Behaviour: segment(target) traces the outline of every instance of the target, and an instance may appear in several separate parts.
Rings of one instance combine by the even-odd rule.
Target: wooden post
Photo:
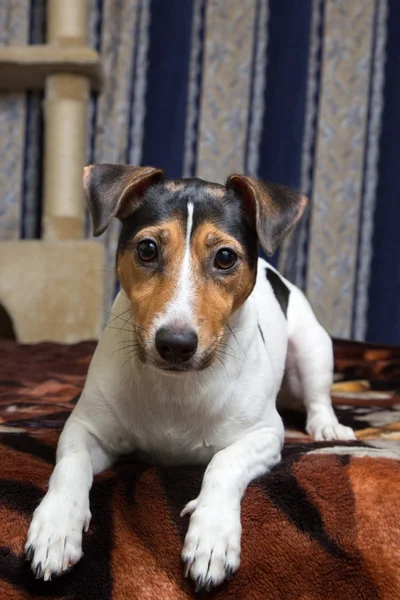
[[[42,236],[44,240],[55,241],[65,239],[83,239],[84,235],[85,206],[82,184],[82,170],[85,163],[87,120],[87,107],[90,83],[87,77],[75,74],[62,73],[49,75],[46,79],[44,116],[45,120],[44,195],[42,226]],[[58,47],[85,46],[87,39],[88,17],[86,0],[47,0],[47,44]]]

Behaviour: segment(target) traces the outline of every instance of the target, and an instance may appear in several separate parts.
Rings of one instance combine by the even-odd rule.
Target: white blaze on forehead
[[[193,224],[193,219],[194,207],[192,202],[188,202],[187,209],[188,207],[188,212],[186,228],[186,233],[185,250],[182,263],[181,270],[178,281],[177,292],[176,296],[174,299],[181,307],[184,312],[192,313],[191,312],[190,302],[192,298],[192,289],[193,291],[191,272],[191,252],[190,243]]]
[[[188,214],[186,232],[186,240],[185,255],[185,259],[187,256],[190,263],[190,241],[193,225],[193,219],[194,207],[192,202],[188,202],[187,209],[188,207]]]
[[[186,228],[185,247],[176,286],[175,292],[164,313],[157,319],[156,328],[163,326],[174,325],[190,326],[194,328],[193,307],[194,288],[193,281],[193,277],[191,265],[191,237],[193,226],[194,205],[190,200],[187,205],[187,215]]]

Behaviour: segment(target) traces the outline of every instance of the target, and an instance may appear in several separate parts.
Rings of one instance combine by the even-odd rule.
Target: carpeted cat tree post
[[[0,300],[12,318],[19,342],[34,342],[45,340],[72,342],[97,337],[102,323],[103,289],[103,247],[101,243],[84,239],[85,221],[85,207],[82,184],[82,170],[85,163],[87,111],[90,89],[99,90],[101,83],[100,61],[97,52],[87,47],[88,9],[86,0],[47,0],[47,45],[12,46],[0,48],[0,91],[23,91],[45,88],[44,115],[44,187],[42,225],[42,240],[32,240],[0,242]]]

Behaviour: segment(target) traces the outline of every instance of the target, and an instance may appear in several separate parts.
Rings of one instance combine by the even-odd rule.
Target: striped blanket
[[[241,568],[233,579],[214,592],[195,595],[192,583],[183,578],[179,553],[187,527],[187,519],[178,517],[182,507],[198,493],[204,468],[147,466],[130,457],[120,461],[114,468],[96,478],[91,494],[92,524],[84,539],[84,558],[69,574],[48,583],[35,580],[24,559],[23,547],[29,522],[33,511],[43,496],[53,467],[57,440],[64,422],[79,397],[94,347],[92,343],[65,346],[54,344],[23,346],[10,342],[0,342],[0,600],[22,600],[34,598],[51,598],[63,600],[176,600],[197,597],[245,600],[395,600],[400,598],[400,360],[400,349],[371,346],[339,341],[335,343],[336,381],[333,391],[334,404],[342,423],[354,426],[358,441],[349,443],[313,443],[304,432],[304,416],[300,413],[284,413],[287,439],[281,464],[268,475],[252,483],[245,495],[242,506],[243,542]]]

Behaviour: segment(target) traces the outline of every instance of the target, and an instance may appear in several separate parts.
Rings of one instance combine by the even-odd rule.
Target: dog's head
[[[242,175],[230,175],[225,186],[197,179],[167,180],[162,170],[154,168],[104,164],[87,166],[84,173],[85,192],[94,223],[94,235],[98,236],[105,231],[115,216],[122,221],[116,261],[118,276],[122,287],[130,301],[140,360],[163,370],[171,372],[201,370],[212,364],[225,327],[231,316],[247,300],[255,283],[259,242],[267,254],[272,254],[282,238],[300,217],[306,204],[306,197],[279,185],[263,183]]]

